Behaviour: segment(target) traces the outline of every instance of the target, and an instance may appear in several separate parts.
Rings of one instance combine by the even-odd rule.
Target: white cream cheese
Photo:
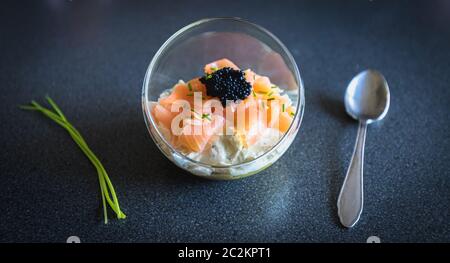
[[[258,140],[254,143],[245,148],[243,143],[237,135],[222,135],[202,152],[193,152],[188,154],[187,157],[193,160],[212,165],[232,165],[255,159],[270,149],[278,142],[282,135],[283,134],[276,129],[268,128],[262,131]]]

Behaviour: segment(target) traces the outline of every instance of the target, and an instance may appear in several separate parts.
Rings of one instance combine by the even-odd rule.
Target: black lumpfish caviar
[[[246,81],[243,71],[239,70],[235,70],[229,67],[225,67],[203,77],[199,79],[206,87],[207,95],[209,96],[218,97],[221,102],[223,106],[226,106],[226,101],[229,100],[235,101],[239,100],[243,100],[248,97],[251,93],[252,87],[250,83]]]

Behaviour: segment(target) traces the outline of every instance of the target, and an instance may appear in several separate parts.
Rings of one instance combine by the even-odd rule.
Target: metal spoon
[[[363,172],[364,148],[367,124],[380,120],[386,115],[389,108],[390,100],[390,94],[387,82],[382,74],[374,70],[365,70],[353,78],[346,89],[345,100],[345,105],[346,111],[350,116],[359,121],[359,125],[356,142],[350,164],[342,187],[339,196],[337,204],[340,221],[345,227],[353,227],[359,220],[363,207]]]

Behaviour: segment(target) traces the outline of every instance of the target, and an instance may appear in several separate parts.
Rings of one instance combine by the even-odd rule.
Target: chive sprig
[[[79,147],[95,167],[97,171],[98,175],[101,193],[104,217],[104,223],[108,224],[107,203],[116,214],[118,219],[125,219],[126,215],[121,211],[116,193],[111,181],[103,165],[87,144],[79,132],[67,119],[55,102],[47,95],[46,99],[53,109],[53,111],[42,106],[40,104],[33,100],[30,105],[21,105],[20,108],[26,110],[38,111],[55,122],[66,130]]]

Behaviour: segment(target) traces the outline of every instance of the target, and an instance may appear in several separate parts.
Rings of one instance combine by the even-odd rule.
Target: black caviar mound
[[[209,96],[218,97],[221,102],[223,106],[226,106],[226,101],[229,100],[235,101],[239,100],[243,100],[248,97],[251,93],[252,87],[250,83],[246,81],[243,71],[239,70],[235,70],[229,67],[225,67],[203,77],[199,79],[206,87],[207,95]]]

